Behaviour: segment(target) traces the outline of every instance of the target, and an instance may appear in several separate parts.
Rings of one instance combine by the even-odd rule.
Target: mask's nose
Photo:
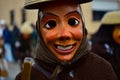
[[[62,25],[59,30],[58,33],[58,39],[61,40],[69,40],[71,38],[72,34],[71,33],[70,26],[66,25]]]

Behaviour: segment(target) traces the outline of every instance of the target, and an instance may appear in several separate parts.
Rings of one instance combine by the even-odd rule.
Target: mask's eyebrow
[[[68,12],[68,13],[64,15],[64,17],[70,14],[75,13],[76,13],[81,16],[81,13],[75,10],[75,11]]]
[[[41,20],[45,18],[47,16],[52,15],[50,16],[60,17],[52,13],[46,12],[48,13],[43,14],[43,17],[42,15]],[[39,15],[40,17],[40,12]]]

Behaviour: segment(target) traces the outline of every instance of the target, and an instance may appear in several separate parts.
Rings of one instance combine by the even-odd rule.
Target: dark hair
[[[115,25],[106,25],[102,24],[96,33],[92,35],[91,40],[93,42],[104,42],[102,43],[106,42],[109,43],[113,42],[113,37],[112,36]]]

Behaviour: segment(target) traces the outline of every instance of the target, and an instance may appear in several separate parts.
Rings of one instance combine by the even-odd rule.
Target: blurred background
[[[25,56],[33,56],[34,54],[34,49],[36,42],[37,36],[38,35],[34,33],[35,24],[37,19],[37,10],[26,10],[23,8],[24,4],[24,0],[0,0],[0,35],[1,43],[0,45],[4,45],[7,47],[4,47],[3,52],[4,55],[0,56],[1,61],[0,64],[1,68],[2,67],[0,70],[1,71],[0,74],[2,74],[2,68],[4,68],[5,67],[6,72],[4,70],[3,74],[7,79],[8,80],[14,80],[15,77],[21,69],[21,65]],[[91,35],[96,32],[96,31],[99,27],[101,23],[100,22],[105,13],[109,11],[120,10],[120,0],[92,0],[94,1],[89,3],[83,4],[81,5],[83,10],[84,20],[85,18],[85,24],[88,30],[88,37],[89,39]],[[25,46],[25,44],[28,45],[24,50],[21,46]],[[19,55],[22,53],[26,53],[26,55]],[[2,47],[1,49],[0,47],[0,53],[1,51]],[[9,73],[7,75],[6,71],[7,72]],[[6,30],[2,32],[2,30]],[[30,44],[31,42],[32,40],[32,44]],[[22,42],[25,41],[27,41],[26,42]],[[1,59],[4,58],[4,60]],[[30,27],[25,27],[28,26]],[[4,43],[1,42],[3,41]],[[21,56],[23,57],[18,57]],[[4,67],[3,65],[4,63]],[[1,79],[3,79],[2,77]],[[14,29],[15,28],[17,29]],[[29,31],[26,31],[27,30]],[[15,35],[16,34],[18,35]],[[5,43],[7,44],[4,44]]]

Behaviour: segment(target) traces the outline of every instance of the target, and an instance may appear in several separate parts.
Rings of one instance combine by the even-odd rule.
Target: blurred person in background
[[[0,20],[0,80],[6,80],[8,76],[8,64],[5,58],[5,54],[4,43],[3,35],[3,31],[5,27],[5,23],[6,25],[5,20]]]
[[[11,41],[11,37],[10,33],[9,26],[7,25],[5,20],[3,20],[2,23],[3,23],[2,26],[4,27],[3,32],[4,45],[5,53],[5,57],[8,62],[13,62],[14,60],[13,56],[12,55]]]
[[[14,23],[10,26],[9,30],[10,28],[10,36],[11,36],[10,40],[11,42],[10,43],[12,52],[12,56],[13,56],[15,62],[17,62],[18,58],[17,55],[16,51],[17,53],[17,48],[19,47],[20,41],[19,43],[20,36],[20,32],[19,28],[16,23]]]
[[[17,54],[20,61],[20,67],[22,70],[22,65],[25,57],[32,57],[32,48],[33,44],[32,46],[32,40],[31,35],[33,32],[33,28],[31,26],[30,22],[24,22],[22,26],[20,28],[20,37],[19,41],[20,43],[18,48],[17,49]]]
[[[116,72],[119,79],[117,80],[120,80],[120,11],[112,11],[107,13],[106,13],[102,19],[101,24],[98,30],[95,34],[93,34],[90,41],[91,41],[92,45],[92,51],[107,60],[111,63],[115,71]]]

